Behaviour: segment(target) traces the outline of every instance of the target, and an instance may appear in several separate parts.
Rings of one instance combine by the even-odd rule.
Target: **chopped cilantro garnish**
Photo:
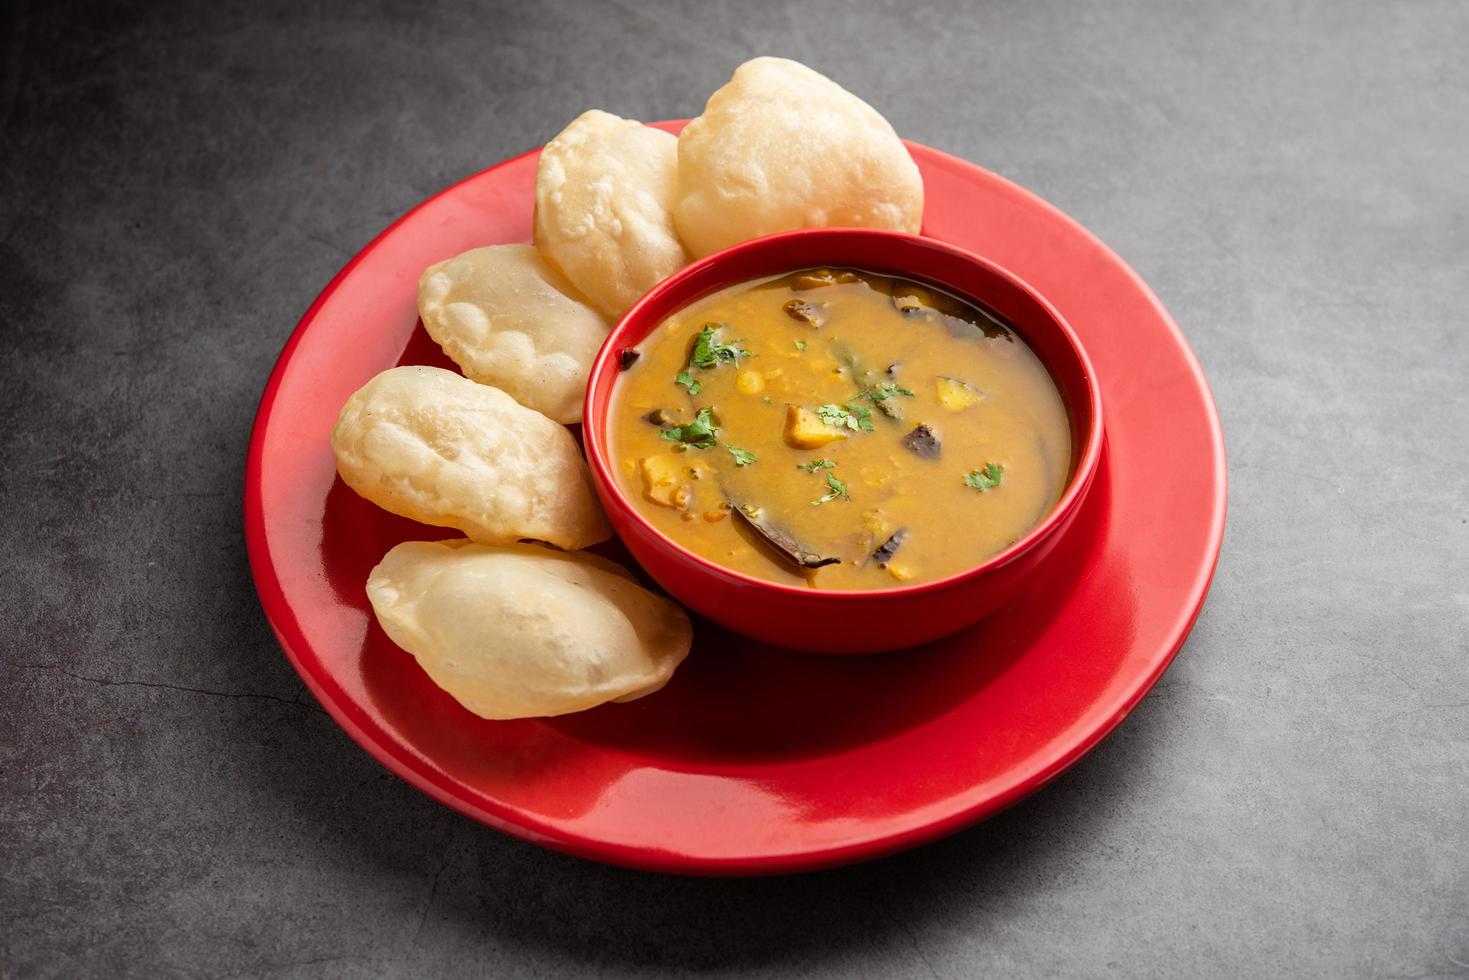
[[[898,395],[913,397],[913,392],[894,383],[884,383],[879,385],[866,387],[859,391],[852,397],[852,401],[857,401],[868,397],[879,411],[891,419],[898,420],[903,419],[903,413],[898,403],[888,401]]]
[[[871,411],[861,406],[848,403],[844,405],[829,404],[816,407],[815,412],[822,421],[837,428],[845,427],[854,431],[863,431],[872,432],[874,428],[870,419]]]
[[[661,438],[693,448],[704,449],[713,448],[720,427],[714,424],[711,407],[703,407],[697,413],[694,420],[681,426],[674,426],[660,430]]]
[[[755,453],[724,443],[724,448],[730,453],[738,467],[742,467],[757,461],[759,457]]]
[[[749,356],[749,351],[737,346],[741,341],[737,340],[727,344],[720,341],[716,335],[723,324],[706,323],[696,338],[692,348],[689,364],[706,370],[712,368],[723,362],[737,363],[740,358]]]
[[[831,491],[824,496],[811,502],[812,506],[816,506],[839,499],[845,499],[850,500],[846,484],[829,472],[826,476],[826,482]]]
[[[815,412],[822,421],[837,427],[844,426],[851,417],[842,407],[833,403],[816,407]]]
[[[869,398],[875,403],[880,403],[889,398],[899,395],[913,397],[915,392],[892,383],[887,383],[876,386],[864,388],[853,396],[853,401],[859,400],[865,397]]]
[[[964,478],[964,484],[982,492],[1000,485],[1004,466],[991,462],[985,465],[983,469],[971,471]]]
[[[687,366],[675,376],[675,383],[686,387],[691,396],[699,394],[702,384],[694,379],[691,371],[696,367],[702,370],[709,370],[723,363],[737,363],[741,357],[750,356],[750,352],[738,346],[739,340],[726,344],[718,339],[717,333],[725,325],[707,322],[696,337],[692,346]]]
[[[834,468],[836,465],[835,461],[823,458],[818,458],[809,461],[803,464],[796,464],[796,469],[809,473],[814,473],[826,469]]]
[[[794,341],[794,345],[797,351],[804,351],[807,347],[807,342],[803,340],[798,339]]]
[[[690,396],[698,395],[702,388],[702,384],[694,379],[689,370],[685,370],[678,373],[675,378],[675,383],[686,387]]]

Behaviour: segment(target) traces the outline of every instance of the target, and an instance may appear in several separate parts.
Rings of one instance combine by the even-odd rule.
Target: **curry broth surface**
[[[948,295],[899,279],[851,270],[809,270],[734,286],[704,298],[673,314],[638,347],[639,357],[620,377],[611,407],[609,443],[622,487],[640,511],[668,536],[719,565],[769,580],[826,589],[877,589],[941,578],[972,567],[1020,538],[1057,503],[1069,475],[1072,449],[1068,417],[1056,386],[1035,354],[998,320]],[[717,326],[716,341],[749,352],[710,368],[690,367],[691,349],[705,324]],[[697,449],[672,440],[704,407],[718,425],[716,445]],[[812,419],[817,406],[866,409],[871,431]],[[937,458],[926,458],[901,442],[919,425],[927,425],[939,444]],[[801,567],[754,526],[772,531],[783,545],[810,556],[839,561],[816,568]],[[999,483],[982,490],[966,484],[965,476],[990,464],[1000,467]],[[822,440],[837,437],[814,448],[794,448],[792,441]],[[674,380],[686,368],[698,394]],[[753,524],[732,511],[734,505],[757,517]],[[738,466],[736,448],[757,458]],[[820,459],[836,465],[807,472]],[[882,546],[902,531],[888,554]],[[827,475],[846,487],[837,494]],[[902,417],[890,419],[878,402]]]

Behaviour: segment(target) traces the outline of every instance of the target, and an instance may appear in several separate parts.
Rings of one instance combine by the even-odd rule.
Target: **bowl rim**
[[[609,332],[590,368],[583,408],[582,434],[586,457],[603,497],[664,547],[704,570],[743,586],[808,601],[847,602],[860,598],[871,601],[896,601],[948,591],[962,586],[1025,556],[1068,520],[1089,488],[1101,457],[1104,435],[1100,389],[1091,360],[1070,324],[1038,290],[1003,266],[972,251],[924,235],[877,229],[835,227],[792,230],[746,240],[698,259],[656,284],[625,312]],[[1059,500],[1042,519],[1010,545],[973,566],[939,579],[878,589],[817,589],[772,581],[729,568],[686,548],[643,515],[618,483],[603,435],[615,393],[616,375],[621,373],[620,350],[631,345],[621,339],[651,318],[650,311],[665,304],[665,297],[693,279],[750,251],[778,250],[792,240],[823,237],[837,239],[865,238],[947,253],[952,257],[981,266],[990,273],[1005,280],[1041,308],[1061,334],[1081,371],[1090,416],[1072,472]],[[662,313],[644,334],[643,340],[669,315],[713,293],[751,279],[715,275],[715,283]],[[985,301],[897,263],[889,273],[939,287],[973,303],[988,305]],[[603,413],[593,413],[600,378],[613,371]],[[1067,414],[1075,424],[1075,413],[1068,403]],[[1055,379],[1050,366],[1042,357],[1042,362]]]

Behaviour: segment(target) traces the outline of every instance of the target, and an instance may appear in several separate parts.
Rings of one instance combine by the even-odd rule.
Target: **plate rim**
[[[262,495],[265,437],[272,409],[293,355],[321,310],[351,272],[401,226],[439,198],[542,152],[536,147],[468,175],[418,202],[360,248],[325,285],[297,322],[273,364],[253,416],[244,472],[243,515],[248,562],[264,615],[292,667],[323,709],[370,757],[414,787],[465,816],[517,838],[574,856],[642,870],[698,876],[748,876],[813,871],[880,857],[939,839],[998,813],[1042,788],[1095,748],[1136,708],[1177,656],[1203,609],[1219,562],[1227,519],[1228,483],[1227,457],[1216,399],[1191,344],[1157,296],[1132,266],[1077,220],[1032,191],[981,166],[925,144],[903,140],[908,149],[958,171],[975,170],[1006,186],[1008,192],[1067,226],[1125,274],[1175,338],[1185,364],[1203,397],[1211,453],[1218,477],[1211,487],[1205,562],[1200,563],[1187,591],[1190,598],[1167,632],[1166,652],[1150,671],[1136,678],[1102,721],[1037,770],[1027,774],[1006,789],[918,826],[854,841],[772,854],[704,857],[650,849],[565,833],[507,805],[501,813],[461,797],[448,775],[411,764],[390,739],[380,738],[353,715],[361,711],[342,690],[331,690],[301,656],[312,647],[292,610],[268,549]],[[675,132],[688,120],[666,120],[648,125]]]

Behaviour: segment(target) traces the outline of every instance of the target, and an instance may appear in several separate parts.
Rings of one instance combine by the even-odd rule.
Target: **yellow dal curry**
[[[829,589],[875,589],[942,578],[974,566],[1024,535],[1057,503],[1069,475],[1072,449],[1068,418],[1059,391],[1037,356],[998,318],[947,294],[901,279],[850,270],[816,269],[738,285],[706,297],[665,320],[634,353],[624,352],[625,373],[614,396],[609,442],[623,488],[641,512],[672,540],[722,566],[773,581]]]

